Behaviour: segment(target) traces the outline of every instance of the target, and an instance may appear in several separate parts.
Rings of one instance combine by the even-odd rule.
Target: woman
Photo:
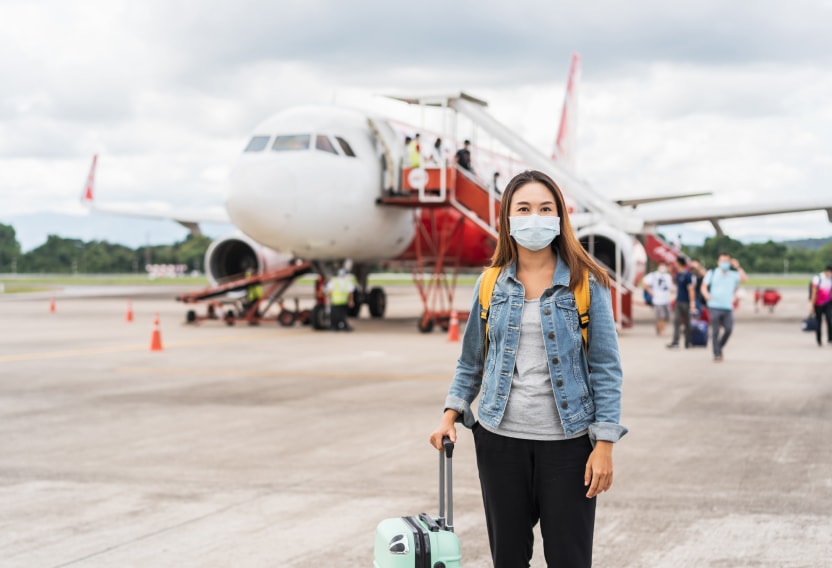
[[[486,344],[486,320],[479,318],[478,282],[460,356],[439,427],[430,436],[431,444],[440,450],[443,435],[456,442],[456,421],[472,427],[492,558],[496,568],[528,566],[533,553],[533,527],[540,521],[545,559],[549,566],[591,566],[596,495],[609,489],[613,481],[612,446],[628,430],[619,424],[622,375],[607,275],[582,248],[572,230],[563,196],[554,181],[539,171],[526,171],[514,177],[504,189],[500,214],[500,233],[491,266],[501,267],[487,315],[488,340]],[[583,346],[574,291],[589,274],[590,299],[587,352]],[[477,423],[469,405],[480,394]]]

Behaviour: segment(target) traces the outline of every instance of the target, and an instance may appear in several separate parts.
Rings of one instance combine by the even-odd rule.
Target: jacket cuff
[[[460,415],[456,420],[456,422],[461,422],[463,426],[470,429],[475,423],[475,418],[469,403],[463,399],[452,395],[448,395],[445,402],[445,410],[451,409],[457,411]]]
[[[614,443],[618,441],[628,432],[627,428],[619,424],[598,422],[590,425],[589,428],[589,435],[591,443],[594,447],[596,441],[606,441]]]

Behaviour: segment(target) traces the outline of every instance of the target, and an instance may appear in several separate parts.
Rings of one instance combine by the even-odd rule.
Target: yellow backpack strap
[[[485,358],[488,348],[488,326],[487,322],[491,299],[496,282],[502,267],[490,267],[485,270],[481,278],[479,292],[480,318],[486,322],[486,330],[484,341],[483,357]]]
[[[584,276],[574,291],[582,337],[584,350],[588,355],[588,333],[590,300],[589,279],[588,271],[584,271]]]
[[[481,307],[480,316],[482,320],[487,320],[488,312],[492,295],[501,269],[500,267],[490,267],[485,270],[480,283],[479,294],[479,302]]]

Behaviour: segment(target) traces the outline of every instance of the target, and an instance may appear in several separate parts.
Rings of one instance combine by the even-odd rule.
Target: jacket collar
[[[519,285],[520,283],[516,276],[517,268],[517,260],[503,268],[497,282],[497,286],[507,291],[510,290],[513,284]],[[563,259],[562,255],[558,254],[556,268],[552,280],[551,287],[562,286],[568,287],[571,273],[569,267]]]

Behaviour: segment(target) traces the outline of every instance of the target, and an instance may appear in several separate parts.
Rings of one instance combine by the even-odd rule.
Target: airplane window
[[[316,135],[316,149],[319,150],[337,155],[337,151],[328,137],[324,135]]]
[[[336,136],[336,139],[344,153],[348,156],[355,157],[355,154],[349,144],[342,138]]]
[[[289,151],[308,150],[310,145],[310,140],[311,136],[307,134],[301,135],[278,135],[275,140],[272,146],[272,151]]]
[[[254,136],[250,141],[243,152],[257,152],[261,151],[267,147],[270,136]]]

